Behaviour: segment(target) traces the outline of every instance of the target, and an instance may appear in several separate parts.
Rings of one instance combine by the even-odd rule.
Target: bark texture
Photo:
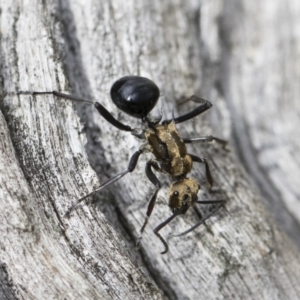
[[[0,179],[0,299],[299,299],[300,289],[299,186],[297,182],[300,170],[296,154],[300,141],[297,133],[300,111],[299,98],[300,66],[300,6],[297,0],[281,1],[220,1],[149,1],[91,0],[11,1],[1,0],[1,28]],[[195,144],[187,147],[189,152],[208,159],[216,185],[210,193],[205,187],[203,168],[195,164],[192,175],[200,180],[203,199],[228,199],[227,205],[203,225],[185,237],[168,239],[170,250],[166,255],[160,255],[163,246],[151,230],[172,214],[166,204],[167,176],[159,176],[164,185],[142,240],[140,251],[135,251],[135,242],[144,221],[147,204],[154,190],[144,174],[145,163],[152,157],[147,154],[140,159],[136,170],[94,197],[98,204],[82,203],[69,219],[63,216],[72,203],[97,187],[99,183],[126,169],[130,157],[140,146],[140,142],[128,133],[120,132],[101,118],[91,105],[78,105],[50,96],[16,95],[21,91],[61,91],[101,102],[116,118],[133,127],[140,127],[142,123],[119,112],[109,98],[110,87],[115,80],[129,74],[149,77],[158,84],[163,94],[153,114],[159,114],[161,107],[165,117],[182,114],[192,109],[196,104],[191,102],[179,107],[176,103],[182,98],[195,94],[211,101],[214,106],[207,114],[177,126],[182,137],[196,137],[210,134],[230,140],[227,151],[213,143],[209,145]],[[208,210],[199,206],[179,217],[160,232],[165,237],[184,230],[196,223]]]

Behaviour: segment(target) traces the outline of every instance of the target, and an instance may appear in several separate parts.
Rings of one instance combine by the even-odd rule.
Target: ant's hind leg
[[[116,175],[108,180],[102,184],[95,190],[86,195],[78,200],[76,204],[72,205],[68,210],[65,215],[66,217],[70,217],[70,213],[75,209],[77,205],[87,198],[93,195],[97,192],[105,188],[111,184],[115,182],[120,179],[128,173],[133,171],[135,168],[137,164],[139,157],[143,152],[141,150],[137,150],[132,156],[129,162],[127,170],[124,171]]]
[[[82,102],[86,103],[93,104],[102,117],[112,125],[118,129],[120,130],[127,131],[132,131],[131,127],[120,122],[113,117],[110,112],[108,112],[104,106],[97,102],[95,102],[81,98],[78,98],[74,96],[62,93],[55,91],[51,91],[53,92],[33,92],[32,94],[33,96],[40,95],[53,95],[59,98],[71,100],[77,102]]]
[[[227,144],[227,141],[224,140],[213,136],[203,136],[205,137],[193,138],[192,139],[186,138],[182,138],[182,139],[185,144],[194,143],[199,143],[210,142],[214,141],[222,145],[223,149],[224,149]]]
[[[194,118],[195,117],[201,114],[207,110],[212,107],[212,105],[209,101],[199,98],[195,96],[191,96],[191,97],[187,99],[187,101],[190,100],[201,103],[200,105],[190,112],[181,116],[163,121],[163,124],[170,124],[173,120],[176,124],[181,123]]]

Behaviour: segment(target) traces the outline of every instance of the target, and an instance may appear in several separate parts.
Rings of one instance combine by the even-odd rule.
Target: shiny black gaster
[[[160,93],[159,89],[155,83],[147,78],[138,76],[126,76],[119,79],[115,82],[111,88],[110,92],[111,98],[115,105],[121,110],[131,116],[142,119],[146,117],[148,114],[154,107],[159,99]]]

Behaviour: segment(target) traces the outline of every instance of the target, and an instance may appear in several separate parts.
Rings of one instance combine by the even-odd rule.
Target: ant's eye
[[[179,193],[180,192],[176,191],[172,194],[177,197],[179,194]]]
[[[142,77],[138,76],[125,76],[116,81],[113,85],[110,92],[112,100],[117,107],[121,110],[133,117],[142,118],[146,117],[149,112],[153,109],[157,102],[160,94],[159,88],[157,86],[154,82],[147,78]]]

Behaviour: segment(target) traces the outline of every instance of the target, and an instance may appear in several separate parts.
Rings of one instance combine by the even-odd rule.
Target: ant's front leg
[[[196,156],[192,154],[188,154],[192,159],[193,163],[194,162],[204,163],[205,165],[207,181],[209,184],[211,188],[213,185],[213,179],[211,175],[208,163],[205,158],[203,158]]]
[[[213,136],[203,136],[205,137],[193,138],[192,139],[186,138],[182,138],[183,142],[187,144],[192,143],[197,143],[210,142],[214,141],[222,145],[223,150],[227,144],[227,141],[224,140]]]
[[[99,103],[84,99],[75,97],[71,95],[66,94],[55,91],[51,91],[53,92],[33,92],[32,94],[33,96],[38,95],[46,95],[48,94],[56,96],[56,97],[71,100],[77,102],[82,102],[86,103],[93,104],[102,117],[112,125],[118,129],[120,130],[133,132],[133,130],[131,127],[120,122],[113,117],[110,112],[107,111],[104,106]]]
[[[129,162],[127,170],[124,171],[116,175],[108,180],[102,184],[95,190],[86,195],[78,200],[76,204],[72,205],[68,210],[65,215],[66,217],[70,217],[70,214],[74,209],[80,203],[87,198],[91,196],[97,192],[105,188],[111,184],[115,182],[120,179],[128,173],[133,171],[134,170],[136,166],[140,155],[143,153],[142,150],[137,150],[132,156]]]
[[[152,161],[148,161],[146,167],[146,174],[149,180],[155,185],[156,189],[148,205],[146,216],[146,218],[142,227],[140,231],[140,236],[136,244],[137,250],[139,247],[141,238],[144,230],[146,226],[151,215],[155,205],[158,192],[161,188],[161,184],[157,177],[155,175],[152,170],[152,167],[158,170],[159,170],[159,168],[156,163]],[[169,248],[167,243],[164,239],[158,232],[165,226],[169,223],[178,215],[182,213],[182,209],[175,213],[170,217],[159,225],[153,231],[155,234],[161,241],[165,247],[165,250],[160,254],[164,254],[167,253]]]
[[[194,96],[192,96],[185,101],[187,101],[191,100],[196,102],[200,102],[201,104],[193,110],[190,112],[181,116],[163,121],[163,124],[170,124],[173,120],[176,124],[181,123],[194,118],[195,117],[201,114],[207,110],[212,107],[212,104],[208,101],[201,98]]]
[[[140,241],[142,237],[142,235],[154,208],[155,205],[158,192],[160,190],[161,186],[161,184],[157,177],[155,175],[152,169],[152,167],[156,169],[158,169],[158,166],[152,161],[148,161],[146,165],[145,171],[146,175],[151,182],[155,185],[156,189],[153,195],[152,196],[147,208],[146,218],[140,230],[140,236],[136,244],[137,248],[139,247]]]

